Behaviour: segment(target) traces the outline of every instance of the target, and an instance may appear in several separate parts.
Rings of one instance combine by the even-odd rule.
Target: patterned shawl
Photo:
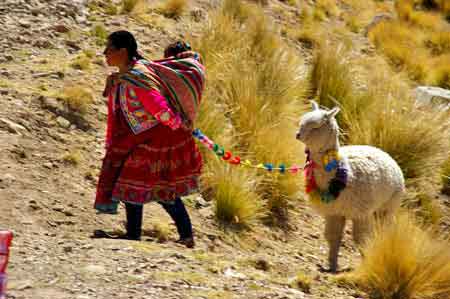
[[[136,61],[132,69],[128,72],[120,77],[120,85],[113,92],[110,96],[109,106],[110,112],[114,112],[114,97],[118,94],[120,105],[127,121],[135,134],[142,132],[156,125],[158,122],[152,115],[143,109],[143,105],[140,102],[140,95],[143,91],[153,89],[157,90],[166,98],[169,105],[174,111],[180,115],[186,126],[191,127],[196,117],[205,83],[205,68],[200,62],[197,54],[194,53],[188,57],[180,58],[172,58],[154,61],[140,60]],[[112,120],[108,119],[108,123],[107,144],[109,144],[111,134]]]

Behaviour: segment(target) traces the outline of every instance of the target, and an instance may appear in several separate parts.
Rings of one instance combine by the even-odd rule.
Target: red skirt
[[[117,125],[114,129],[112,142],[105,155],[99,179],[95,204],[95,208],[101,212],[112,213],[117,212],[117,206],[120,201],[136,204],[142,204],[152,201],[173,201],[178,197],[188,195],[199,190],[199,180],[202,164],[202,158],[191,132],[182,129],[174,130],[161,124],[134,136],[122,116]]]

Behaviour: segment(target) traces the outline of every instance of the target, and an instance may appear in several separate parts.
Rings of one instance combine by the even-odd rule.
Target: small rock
[[[84,268],[85,271],[100,275],[106,274],[107,271],[106,270],[103,266],[97,265],[89,265]]]
[[[45,39],[41,39],[36,41],[35,41],[33,45],[36,47],[46,49],[55,48],[55,47],[49,40]]]
[[[29,28],[31,27],[31,23],[29,21],[23,20],[19,20],[19,22],[18,22],[21,27],[25,28]]]
[[[264,259],[261,258],[255,261],[255,268],[259,270],[268,271],[270,268],[270,263]]]
[[[9,120],[4,118],[0,118],[0,128],[2,127],[7,129],[10,133],[19,134],[20,136],[22,132],[23,133],[27,131],[27,129],[21,125],[20,125]]]
[[[15,181],[17,179],[14,176],[8,173],[4,173],[6,174],[0,174],[0,182],[6,184],[4,185],[9,185]]]
[[[44,167],[48,169],[52,169],[53,168],[53,164],[51,162],[47,162],[43,164],[43,168]]]
[[[62,212],[63,212],[64,208],[63,206],[56,206],[52,208],[53,211]]]
[[[445,89],[437,87],[429,86],[420,86],[415,89],[416,105],[420,106],[429,105],[443,111],[450,109],[450,90]]]
[[[246,277],[247,276],[243,274],[235,271],[230,268],[226,268],[224,272],[224,276],[228,277],[233,278],[245,279]]]
[[[177,259],[182,259],[184,260],[188,258],[184,255],[179,253],[175,253],[170,256],[173,257]]]
[[[77,51],[81,50],[81,48],[77,42],[69,40],[66,40],[65,42],[67,46]]]
[[[66,128],[66,129],[70,128],[71,124],[70,121],[69,121],[61,116],[58,116],[56,120],[56,121],[62,128]]]
[[[82,246],[81,245],[81,249],[88,250],[92,249],[95,247],[91,244],[86,244]]]
[[[75,215],[70,211],[66,210],[65,210],[63,212],[66,216],[71,217]]]
[[[42,106],[47,109],[55,113],[62,113],[64,110],[64,106],[62,102],[54,98],[49,98],[42,96],[40,96],[38,100],[40,101]]]
[[[57,24],[52,27],[53,30],[59,33],[66,33],[70,31],[70,29],[67,25],[63,24]]]
[[[196,208],[199,209],[201,208],[210,206],[210,204],[205,200],[204,200],[202,196],[196,196],[193,201],[194,201],[195,205]]]

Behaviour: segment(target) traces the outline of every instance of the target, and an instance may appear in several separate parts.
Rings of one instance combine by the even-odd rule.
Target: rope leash
[[[235,165],[239,165],[250,168],[257,169],[264,169],[270,172],[278,172],[284,174],[288,173],[293,174],[297,174],[304,168],[295,164],[289,167],[283,164],[276,166],[270,163],[263,163],[255,164],[248,160],[242,160],[240,156],[233,155],[230,151],[226,151],[223,147],[214,142],[200,131],[199,129],[195,129],[192,133],[194,137],[202,143],[206,147],[215,153],[219,157],[230,164]]]

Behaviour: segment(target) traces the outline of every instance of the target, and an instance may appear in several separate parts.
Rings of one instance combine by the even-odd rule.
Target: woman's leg
[[[127,238],[133,240],[140,240],[141,238],[142,227],[143,209],[143,205],[138,205],[127,203],[125,203],[126,210],[127,224],[126,229],[127,227]]]
[[[160,202],[160,203],[174,221],[181,239],[192,239],[193,237],[192,226],[190,218],[186,209],[181,199],[177,198],[173,203],[168,203]]]

